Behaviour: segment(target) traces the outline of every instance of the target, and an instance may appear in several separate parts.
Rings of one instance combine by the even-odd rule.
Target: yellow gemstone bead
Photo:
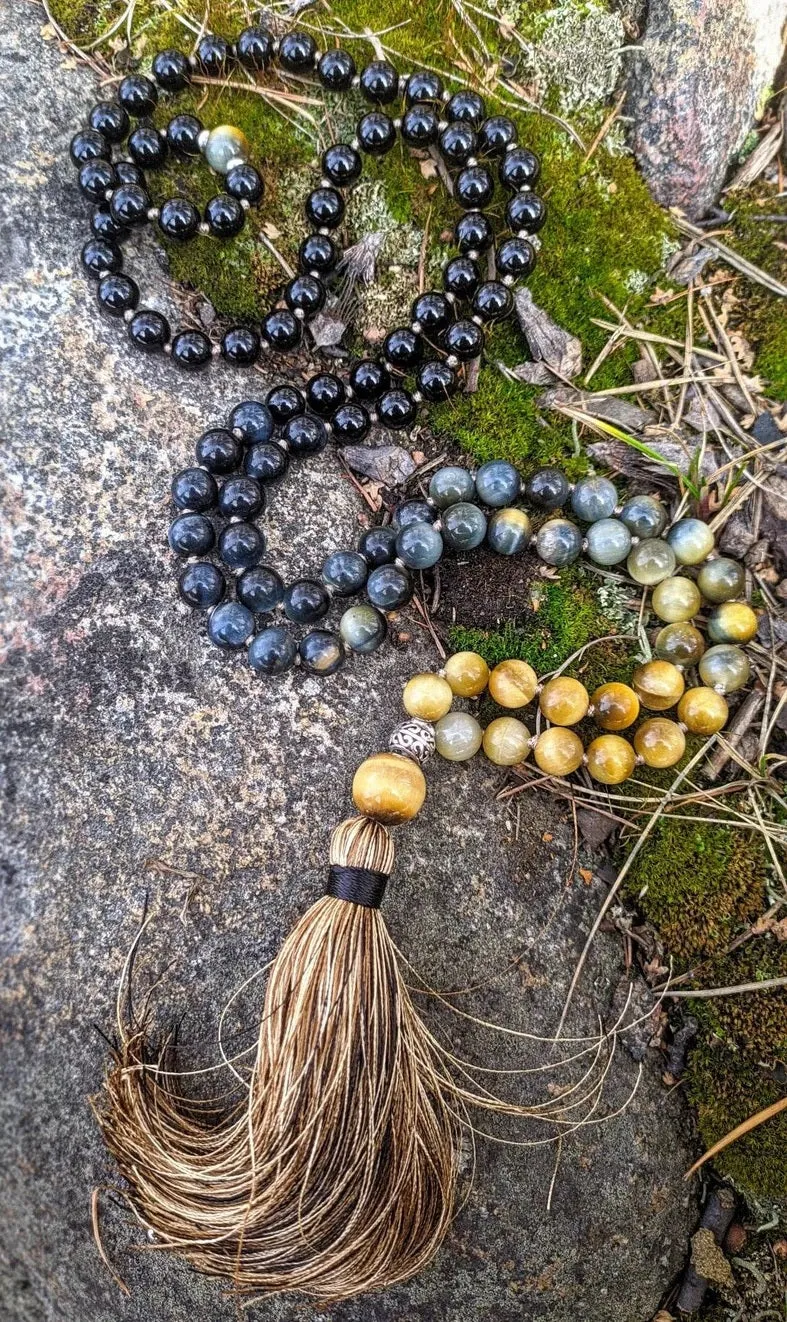
[[[755,637],[758,626],[758,617],[747,603],[730,601],[719,605],[713,610],[708,620],[708,635],[713,643],[747,643]]]
[[[489,678],[489,668],[485,660],[477,653],[471,651],[457,652],[447,659],[443,669],[445,677],[454,695],[467,698],[478,696],[486,689]]]
[[[618,682],[609,682],[598,687],[594,692],[591,699],[596,723],[605,731],[617,731],[627,728],[637,719],[640,711],[640,702],[634,690],[628,685]]]
[[[509,659],[496,665],[489,676],[489,694],[499,705],[511,709],[519,708],[528,704],[535,695],[538,685],[538,681],[535,671],[527,662],[516,659]]]
[[[655,717],[646,721],[639,727],[634,736],[634,747],[636,752],[644,761],[648,767],[663,769],[674,766],[684,754],[686,743],[684,734],[677,722],[665,718]]]
[[[380,753],[367,758],[356,770],[352,786],[353,802],[360,813],[386,824],[393,825],[411,820],[422,807],[426,794],[426,782],[420,766],[409,758],[390,753]]]
[[[686,577],[678,575],[664,579],[654,587],[651,600],[652,608],[655,614],[666,623],[671,623],[690,620],[697,614],[701,605],[701,594],[694,581]]]
[[[701,686],[686,690],[678,705],[677,714],[690,733],[706,736],[710,736],[723,728],[727,721],[729,713],[728,705],[723,695],[708,687]]]
[[[593,778],[604,784],[613,785],[621,783],[631,775],[636,765],[636,757],[633,747],[627,740],[616,734],[607,734],[596,737],[587,748],[587,768]]]
[[[653,710],[664,710],[677,703],[685,690],[685,682],[679,669],[670,662],[655,660],[640,666],[635,670],[632,681],[633,687],[643,706]]]
[[[570,677],[558,676],[548,681],[544,686],[540,695],[539,704],[541,712],[552,724],[562,726],[571,726],[582,720],[587,713],[589,705],[589,695],[584,685],[579,681]]]
[[[450,710],[453,700],[453,692],[447,680],[435,673],[420,673],[413,676],[405,686],[403,693],[403,704],[409,715],[434,723]]]
[[[226,173],[232,162],[247,161],[250,156],[250,145],[244,133],[234,125],[220,125],[210,131],[203,150],[206,161],[218,173]]]
[[[547,775],[565,776],[573,772],[582,764],[584,753],[582,741],[576,733],[564,727],[553,726],[543,732],[539,737],[534,749],[534,759],[541,770]]]
[[[530,733],[527,727],[516,718],[505,716],[493,720],[486,728],[483,738],[483,749],[488,759],[496,765],[513,766],[525,760],[530,750]]]

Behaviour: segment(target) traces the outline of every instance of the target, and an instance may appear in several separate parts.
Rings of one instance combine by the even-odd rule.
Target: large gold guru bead
[[[390,753],[380,753],[367,758],[356,770],[352,786],[353,802],[360,813],[388,825],[394,825],[411,820],[422,807],[426,794],[426,781],[420,766],[409,758]]]

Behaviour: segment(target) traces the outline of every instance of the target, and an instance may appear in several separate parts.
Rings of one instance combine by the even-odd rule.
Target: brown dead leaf
[[[274,223],[270,221],[267,221],[262,224],[261,229],[264,235],[273,242],[281,237],[281,232]]]
[[[437,178],[438,173],[436,164],[434,160],[430,158],[426,158],[420,161],[420,171],[423,178],[429,180]]]
[[[554,835],[550,832],[547,831],[542,834],[542,841],[546,843],[552,842],[554,839]]]
[[[586,886],[591,886],[593,879],[593,872],[589,869],[579,868],[578,871],[579,875]]]
[[[532,358],[537,362],[543,362],[557,377],[570,380],[582,370],[582,346],[578,338],[558,325],[547,312],[536,305],[529,289],[525,286],[519,289],[515,297],[515,304],[518,320],[528,343]]]

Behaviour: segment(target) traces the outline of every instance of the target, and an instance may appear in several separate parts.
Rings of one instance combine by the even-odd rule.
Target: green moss
[[[757,1059],[769,1062],[787,1058],[787,989],[779,988],[756,993],[746,993],[691,1003],[693,1012],[700,1016],[710,1031]],[[750,940],[728,955],[712,960],[703,972],[702,985],[721,986],[735,986],[787,976],[787,947],[768,937],[757,937]]]
[[[742,313],[742,330],[756,352],[756,368],[766,383],[769,395],[777,399],[787,399],[787,321],[784,316],[784,301],[754,282],[740,281],[738,288],[738,308]],[[781,281],[787,283],[787,253],[782,248],[784,225],[756,218],[774,214],[787,215],[784,200],[772,196],[775,190],[760,182],[747,192],[735,195],[732,246],[744,256]]]

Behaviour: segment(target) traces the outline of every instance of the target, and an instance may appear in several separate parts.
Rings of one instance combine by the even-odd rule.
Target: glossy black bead
[[[171,524],[168,535],[169,546],[178,555],[203,555],[211,551],[215,543],[215,534],[213,526],[209,519],[198,513],[180,514]]]
[[[450,121],[461,121],[471,124],[476,130],[480,127],[485,115],[485,104],[482,97],[470,89],[464,89],[455,93],[448,102],[446,108],[446,118]]]
[[[397,530],[390,526],[367,528],[359,538],[358,549],[370,567],[375,568],[385,564],[392,564],[396,557],[396,548]]]
[[[355,62],[350,54],[343,50],[331,50],[326,52],[320,57],[317,67],[317,72],[319,80],[326,89],[337,92],[349,90],[356,72]]]
[[[466,254],[474,251],[480,253],[490,248],[494,240],[494,229],[488,217],[481,212],[473,211],[468,211],[458,219],[454,229],[454,238],[462,254]]]
[[[362,172],[362,159],[358,152],[350,144],[338,143],[329,147],[322,155],[321,165],[324,175],[334,184],[338,187],[346,187],[359,179]]]
[[[456,391],[458,383],[455,371],[449,364],[439,360],[432,360],[423,364],[417,375],[417,386],[424,398],[431,403],[438,402],[443,402],[450,398]]]
[[[78,181],[80,190],[87,199],[95,203],[103,202],[108,191],[114,189],[117,183],[117,178],[114,168],[107,160],[96,158],[89,160],[80,167]]]
[[[468,159],[476,153],[476,135],[471,126],[461,122],[449,124],[440,134],[438,141],[439,149],[444,159],[449,166],[458,167],[464,166]]]
[[[343,640],[331,630],[313,630],[300,641],[298,649],[302,667],[306,672],[324,677],[334,673],[345,663],[346,655]]]
[[[483,122],[478,133],[478,147],[479,153],[487,156],[503,156],[508,146],[515,143],[517,135],[516,127],[511,119],[505,116],[492,116]]]
[[[297,643],[288,629],[280,627],[271,627],[263,630],[251,640],[248,650],[248,659],[250,667],[255,673],[265,675],[278,675],[283,673],[294,665],[297,655]]]
[[[302,312],[305,318],[309,319],[316,315],[324,305],[326,295],[324,286],[319,279],[308,274],[302,274],[290,281],[286,286],[284,292],[285,301],[292,312]]]
[[[398,72],[388,61],[377,60],[370,62],[360,73],[360,90],[366,99],[376,104],[389,104],[397,98],[399,85]]]
[[[70,153],[71,159],[75,166],[80,167],[94,160],[109,160],[110,154],[109,140],[100,131],[90,128],[81,130],[75,134],[70,143]]]
[[[278,352],[287,352],[297,347],[300,342],[302,335],[301,325],[299,321],[289,309],[274,309],[265,316],[262,325],[263,336],[274,350]]]
[[[197,157],[200,153],[198,139],[203,129],[202,123],[196,116],[189,114],[181,114],[172,118],[167,125],[166,133],[168,145],[173,152],[184,157]]]
[[[381,156],[385,154],[394,146],[396,139],[396,131],[392,120],[382,112],[374,111],[362,117],[357,126],[357,135],[361,148],[370,155]]]
[[[308,221],[318,228],[334,229],[340,224],[344,215],[345,205],[341,194],[333,188],[325,187],[320,187],[313,190],[307,197],[304,210]]]
[[[239,201],[228,194],[218,194],[209,200],[205,207],[204,218],[213,236],[224,239],[233,237],[238,234],[243,227],[245,220],[245,213]]]
[[[162,313],[149,309],[139,309],[127,326],[129,337],[135,346],[147,352],[161,351],[170,338],[170,329],[168,320]]]
[[[196,54],[197,59],[204,73],[212,77],[220,77],[225,70],[230,60],[230,46],[222,37],[207,33],[198,43]]]
[[[138,164],[128,161],[116,161],[114,167],[118,182],[123,185],[134,185],[146,190],[146,181],[144,172]]]
[[[516,233],[523,232],[530,234],[538,232],[542,227],[546,219],[546,206],[542,199],[533,192],[524,192],[515,194],[507,203],[505,214],[506,224]]]
[[[522,147],[516,147],[506,152],[501,162],[499,173],[500,182],[508,189],[517,190],[526,186],[530,186],[537,180],[540,169],[540,163],[538,157],[529,149]]]
[[[197,463],[203,465],[211,474],[224,475],[233,472],[239,464],[241,451],[239,443],[227,429],[215,428],[207,431],[198,439],[195,449]]]
[[[99,304],[103,311],[112,316],[123,316],[125,312],[133,310],[137,306],[139,299],[139,289],[135,281],[125,275],[117,273],[103,276],[99,282],[97,293]]]
[[[365,439],[371,428],[371,421],[368,411],[361,405],[357,403],[346,403],[337,409],[331,419],[334,437],[339,443],[359,443]]]
[[[196,370],[204,366],[211,360],[212,354],[211,340],[202,332],[195,329],[187,329],[178,333],[173,337],[171,345],[171,358],[178,366],[187,370]]]
[[[516,237],[504,241],[498,248],[495,255],[496,267],[499,275],[503,276],[507,275],[514,278],[523,278],[531,272],[535,263],[535,253],[531,244],[523,238]]]
[[[235,51],[238,61],[246,68],[252,70],[262,70],[269,64],[273,57],[274,49],[274,42],[270,33],[266,28],[257,25],[248,27],[241,32],[235,41]]]
[[[494,192],[494,181],[489,171],[483,166],[478,165],[465,167],[457,177],[455,184],[455,197],[460,206],[466,209],[484,208],[491,202]]]
[[[220,490],[218,503],[219,512],[226,518],[250,519],[260,513],[264,507],[264,490],[254,478],[247,476],[234,476],[227,479]]]
[[[474,322],[468,319],[461,319],[452,323],[445,334],[444,339],[444,346],[447,352],[453,355],[461,361],[469,361],[479,356],[483,348],[484,340],[482,329]]]
[[[292,418],[305,412],[305,400],[303,394],[294,387],[287,385],[280,385],[272,388],[266,396],[266,403],[277,425],[284,425]]]
[[[319,453],[326,447],[328,440],[328,434],[324,424],[319,418],[309,415],[302,414],[291,418],[283,427],[283,437],[289,447],[290,452],[297,456],[303,456]]]
[[[219,536],[218,549],[220,557],[229,568],[247,570],[258,564],[265,551],[265,538],[260,529],[253,523],[242,521],[232,523],[223,529]]]
[[[275,424],[271,409],[263,402],[255,400],[246,400],[235,406],[228,417],[228,427],[246,447],[269,441],[274,434]]]
[[[207,631],[210,641],[216,646],[224,650],[237,650],[244,647],[254,630],[254,618],[250,611],[239,602],[229,601],[218,605],[211,613],[208,619]]]
[[[568,500],[571,488],[565,474],[555,467],[547,466],[537,470],[528,478],[525,488],[526,499],[539,508],[550,512],[562,507]]]
[[[365,557],[359,551],[339,550],[328,556],[324,563],[322,571],[323,582],[337,595],[343,597],[353,596],[361,591],[367,579],[369,568]]]
[[[172,499],[178,509],[204,513],[215,506],[218,496],[218,487],[213,476],[202,467],[190,467],[177,474],[172,480],[171,489]]]
[[[305,74],[314,69],[317,53],[317,46],[312,36],[305,32],[298,31],[287,34],[282,38],[279,49],[279,62],[284,69],[292,73]]]
[[[372,359],[361,359],[351,369],[349,377],[350,385],[357,397],[363,400],[372,401],[377,400],[390,385],[390,374],[384,364]]]
[[[258,332],[250,327],[236,326],[230,328],[223,336],[221,342],[221,353],[224,360],[236,366],[250,366],[257,362],[261,349],[261,338]]]
[[[103,275],[120,271],[122,267],[122,253],[117,244],[102,239],[92,238],[86,242],[81,251],[81,263],[87,274],[96,279],[100,279]]]
[[[284,593],[284,584],[279,574],[265,565],[249,569],[241,575],[237,582],[236,588],[238,599],[256,615],[270,613],[282,602]]]
[[[186,87],[190,79],[190,68],[188,59],[182,52],[170,48],[159,52],[152,61],[152,72],[157,83],[164,91],[177,92]]]
[[[185,198],[177,197],[169,199],[162,204],[158,220],[158,224],[163,233],[172,239],[186,241],[198,233],[200,222],[200,216],[198,210],[191,201]]]
[[[223,598],[226,586],[224,577],[218,568],[211,563],[203,561],[188,565],[183,570],[178,580],[178,591],[182,600],[192,608],[207,609],[217,605]]]
[[[161,168],[165,163],[167,156],[167,147],[165,138],[151,125],[139,125],[130,135],[128,141],[128,149],[135,163],[145,170]]]
[[[244,466],[245,472],[256,480],[263,483],[271,483],[283,477],[287,470],[289,462],[288,455],[284,449],[273,441],[257,443],[251,446],[245,455]]]
[[[306,392],[308,406],[321,417],[328,417],[345,402],[346,390],[341,380],[334,374],[325,372],[313,376],[308,382]]]
[[[129,130],[129,116],[123,107],[115,101],[100,101],[93,106],[88,116],[90,128],[102,135],[105,140],[110,143],[119,143],[125,138]],[[106,156],[106,151],[97,154]]]
[[[424,70],[411,73],[407,79],[405,87],[405,101],[408,106],[418,103],[441,103],[443,95],[443,83],[438,74]]]
[[[415,105],[405,112],[401,122],[401,133],[403,141],[412,147],[424,149],[437,142],[439,130],[438,114],[430,107],[426,105]]]
[[[335,241],[328,235],[310,234],[301,242],[299,249],[299,265],[301,270],[307,272],[315,271],[319,274],[327,274],[334,270],[341,256],[341,252]]]
[[[452,259],[444,268],[443,282],[446,292],[454,294],[457,298],[464,299],[470,298],[480,282],[480,273],[476,262],[468,257],[463,256]]]
[[[366,590],[369,601],[381,611],[387,612],[399,609],[411,599],[413,594],[412,582],[408,571],[394,564],[386,564],[372,570],[367,581]]]
[[[383,344],[383,352],[387,362],[400,372],[408,372],[416,367],[423,358],[423,342],[420,336],[409,327],[399,327],[392,330],[385,338]]]
[[[452,305],[445,295],[438,292],[427,292],[414,299],[411,310],[412,319],[420,324],[423,333],[426,337],[434,340],[447,328],[453,317]]]
[[[124,228],[131,228],[143,225],[148,221],[148,210],[151,206],[151,201],[147,192],[137,184],[121,184],[113,193],[109,203],[110,214],[115,223]]]
[[[229,194],[240,201],[247,201],[253,205],[258,203],[262,200],[264,193],[264,182],[258,171],[252,166],[246,163],[241,163],[232,167],[225,175],[225,187]]]
[[[152,114],[158,102],[158,92],[154,82],[142,75],[132,74],[123,78],[117,90],[117,98],[122,107],[133,117],[138,118]]]
[[[118,242],[127,236],[128,232],[124,227],[118,226],[111,216],[108,207],[102,206],[94,211],[91,220],[91,230],[95,237],[112,242]]]
[[[473,296],[472,305],[474,313],[486,322],[499,320],[509,315],[513,309],[513,297],[510,290],[499,281],[492,280],[482,283]]]
[[[394,389],[386,392],[382,395],[377,404],[377,411],[379,420],[382,425],[393,430],[403,429],[413,424],[417,416],[417,406],[411,392],[401,389]]]
[[[285,590],[283,602],[285,613],[291,621],[301,624],[314,624],[324,617],[330,608],[330,596],[324,586],[316,580],[298,579],[288,586]]]

